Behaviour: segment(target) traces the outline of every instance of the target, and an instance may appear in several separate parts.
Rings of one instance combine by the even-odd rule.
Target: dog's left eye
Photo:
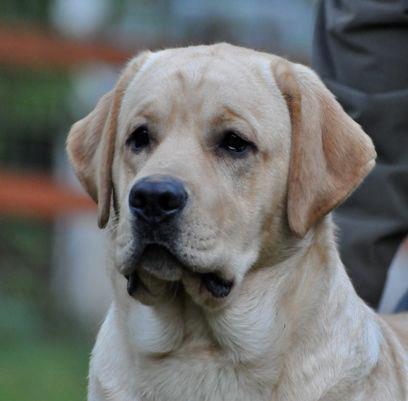
[[[240,154],[244,153],[251,145],[251,143],[243,139],[237,134],[233,131],[226,131],[221,141],[220,146],[220,147],[229,152]]]
[[[126,145],[130,147],[132,151],[136,152],[149,145],[150,141],[149,129],[148,129],[147,125],[142,125],[138,127],[137,127],[128,138],[126,141]]]

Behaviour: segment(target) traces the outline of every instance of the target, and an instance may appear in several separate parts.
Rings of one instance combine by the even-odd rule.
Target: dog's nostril
[[[171,192],[165,192],[160,196],[159,201],[159,207],[164,210],[166,211],[170,211],[178,209],[180,206],[182,201],[181,196],[178,195]]]
[[[145,206],[146,202],[146,198],[143,193],[144,192],[137,192],[133,194],[131,201],[131,206],[132,206],[136,208],[141,208]]]

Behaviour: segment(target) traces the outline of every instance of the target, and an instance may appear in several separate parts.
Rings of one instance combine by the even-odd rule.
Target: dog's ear
[[[289,171],[287,203],[287,212],[290,229],[298,236],[303,237],[315,223],[339,204],[358,186],[375,164],[376,153],[372,142],[357,123],[348,116],[334,97],[313,71],[304,66],[281,60],[272,66],[276,82],[288,105],[292,127],[291,146],[291,157]]]
[[[67,139],[67,151],[77,177],[87,192],[98,205],[98,224],[100,228],[104,228],[109,220],[110,208],[112,193],[112,167],[117,127],[117,121],[123,95],[130,80],[141,66],[148,56],[148,52],[144,52],[129,63],[119,79],[114,89],[101,98],[92,112],[72,126]]]

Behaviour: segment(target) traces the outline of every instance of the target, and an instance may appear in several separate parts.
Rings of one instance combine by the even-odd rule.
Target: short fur
[[[406,401],[408,397],[406,341],[408,337],[407,316],[384,318],[373,312],[356,294],[338,255],[329,212],[355,189],[374,165],[375,153],[371,140],[345,112],[320,80],[310,69],[275,56],[224,44],[143,53],[129,64],[114,90],[103,97],[94,110],[71,129],[67,142],[69,156],[79,179],[98,205],[100,226],[108,225],[111,246],[109,272],[112,281],[113,303],[99,333],[91,358],[88,401],[219,401],[223,400],[252,401]],[[165,245],[177,258],[177,262],[162,255],[136,260],[135,251],[142,241],[128,207],[129,190],[136,181],[153,174],[167,174],[181,179],[188,189],[189,202]],[[238,131],[257,146],[244,157],[234,158],[217,147],[221,133],[229,128]],[[213,272],[235,283],[227,298],[217,299],[202,287],[200,277],[203,272]],[[151,146],[136,154],[131,152],[125,143],[129,135],[139,124],[148,124],[153,130]],[[131,298],[127,293],[124,274],[135,268],[142,285]],[[114,192],[116,209],[110,204]]]

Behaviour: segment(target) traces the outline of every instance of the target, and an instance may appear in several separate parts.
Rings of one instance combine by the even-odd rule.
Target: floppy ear
[[[287,212],[290,229],[301,238],[320,219],[347,198],[374,166],[376,154],[372,141],[364,132],[359,125],[348,116],[334,97],[313,71],[303,65],[293,64],[283,60],[272,66],[276,82],[286,100],[290,114],[292,129],[291,158],[290,162],[287,199]]]
[[[104,95],[99,101],[93,111],[84,118],[73,125],[68,135],[67,142],[67,150],[70,161],[79,180],[87,192],[98,205],[98,226],[104,229],[109,219],[112,191],[112,167],[117,127],[117,121],[123,95],[130,80],[141,66],[148,56],[148,52],[144,52],[128,64],[113,90]]]

